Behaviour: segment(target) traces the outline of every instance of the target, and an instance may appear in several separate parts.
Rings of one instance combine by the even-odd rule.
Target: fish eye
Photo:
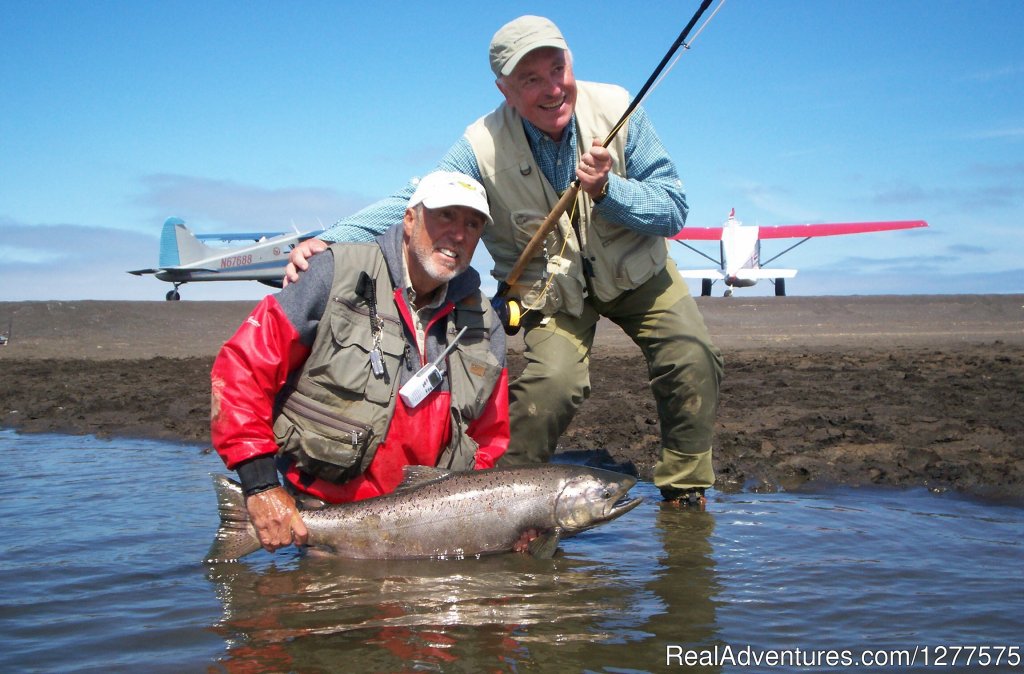
[[[609,489],[605,489],[603,492],[602,497],[604,499],[608,499],[612,497],[612,493]]]

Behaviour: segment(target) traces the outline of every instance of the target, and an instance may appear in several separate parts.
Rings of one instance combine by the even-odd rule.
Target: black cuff
[[[262,455],[246,461],[237,466],[236,470],[245,496],[250,496],[275,487],[280,486],[276,468],[274,455]]]

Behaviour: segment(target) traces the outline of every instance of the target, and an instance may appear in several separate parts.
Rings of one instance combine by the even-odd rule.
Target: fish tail
[[[205,559],[206,562],[234,561],[261,548],[256,532],[251,523],[240,483],[221,475],[212,475],[218,502],[220,525]]]

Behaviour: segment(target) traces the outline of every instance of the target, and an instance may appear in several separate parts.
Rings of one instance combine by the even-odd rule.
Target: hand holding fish
[[[275,547],[283,547],[293,540],[307,546],[307,553],[354,559],[455,559],[507,552],[527,552],[540,559],[552,558],[562,540],[623,515],[641,503],[642,497],[628,498],[628,490],[637,482],[634,477],[590,467],[574,465],[541,464],[511,468],[455,472],[424,466],[405,466],[405,480],[393,494],[303,511],[301,542],[298,529],[284,526],[289,520],[279,511],[276,516],[283,533],[273,539]],[[281,487],[250,497],[246,508],[240,484],[221,475],[213,475],[221,524],[205,560],[212,562],[236,560],[261,548],[272,549],[255,523],[252,502],[257,496],[288,499],[273,506],[294,508],[294,503]]]
[[[271,553],[279,548],[294,544],[300,546],[307,542],[308,532],[295,504],[294,498],[280,486],[248,497],[246,501],[246,507],[262,547]]]

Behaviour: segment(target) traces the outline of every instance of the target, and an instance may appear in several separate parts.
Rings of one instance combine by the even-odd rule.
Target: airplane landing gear
[[[178,291],[179,284],[175,284],[173,289],[167,292],[165,296],[166,301],[178,301],[181,299],[180,295]]]
[[[706,279],[702,279],[701,296],[711,296],[713,280],[705,278]]]
[[[775,292],[775,296],[785,296],[786,292],[785,287],[785,278],[776,278],[774,284]]]

